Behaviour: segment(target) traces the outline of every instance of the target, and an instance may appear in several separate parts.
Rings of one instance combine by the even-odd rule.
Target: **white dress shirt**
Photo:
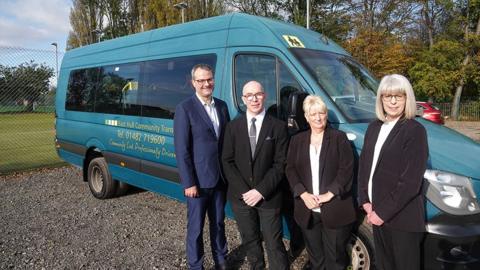
[[[257,144],[258,142],[259,135],[264,118],[266,114],[265,108],[262,112],[256,115],[253,115],[248,112],[248,110],[246,114],[247,120],[248,133],[249,131],[250,133],[251,119],[254,118],[256,119],[255,125],[256,127],[256,140]]]
[[[319,191],[320,181],[319,176],[320,162],[321,144],[319,145],[318,152],[314,145],[310,144],[309,152],[312,181],[313,195],[320,195],[320,189]],[[321,212],[320,208],[315,208],[311,210],[319,213]]]
[[[197,97],[200,101],[203,106],[209,117],[212,122],[217,138],[219,137],[219,120],[213,97],[211,97],[211,102],[210,104],[206,102],[197,94],[196,95]]]

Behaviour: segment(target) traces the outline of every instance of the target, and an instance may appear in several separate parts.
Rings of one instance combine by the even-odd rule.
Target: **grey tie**
[[[256,123],[256,118],[252,118],[251,120],[251,124],[249,132],[249,137],[251,149],[251,154],[253,159],[253,157],[255,152],[256,144],[256,128],[255,121]]]

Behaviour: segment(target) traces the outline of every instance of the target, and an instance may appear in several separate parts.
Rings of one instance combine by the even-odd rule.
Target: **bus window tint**
[[[277,87],[276,64],[276,58],[270,55],[252,54],[242,54],[235,57],[235,89],[238,105],[241,111],[245,111],[246,107],[241,98],[242,96],[243,86],[248,82],[254,80],[260,82],[262,85],[266,94],[265,108],[267,109],[271,106],[277,103]]]
[[[140,111],[137,100],[138,98],[138,86],[140,74],[140,63],[134,63],[132,64],[127,64],[108,66],[100,69],[99,76],[99,86],[96,92],[95,112],[118,114],[123,114],[138,115]]]
[[[176,105],[194,93],[194,90],[191,84],[191,70],[194,65],[201,63],[209,64],[214,69],[215,67],[216,55],[200,55],[195,56],[148,61],[145,65],[145,80],[142,91],[142,101],[143,109],[142,114],[143,116],[164,118],[169,119],[173,119],[175,109]]]
[[[191,70],[195,64],[206,63],[215,69],[216,55],[203,55],[148,61],[75,70],[70,73],[66,106],[67,110],[115,114],[136,115],[169,119],[173,119],[175,108],[177,104],[193,94],[194,90],[191,84]]]
[[[98,70],[97,68],[91,68],[87,69],[84,69],[72,71],[70,74],[66,99],[66,109],[74,111],[84,111],[91,112],[93,111],[94,103],[95,98],[94,93],[97,80]]]

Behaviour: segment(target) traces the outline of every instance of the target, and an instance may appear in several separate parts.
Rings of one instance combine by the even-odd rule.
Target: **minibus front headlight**
[[[436,170],[426,170],[424,177],[428,182],[426,197],[436,206],[440,209],[450,214],[457,215],[469,215],[477,213],[480,213],[480,207],[477,201],[470,178],[463,176],[447,172]]]

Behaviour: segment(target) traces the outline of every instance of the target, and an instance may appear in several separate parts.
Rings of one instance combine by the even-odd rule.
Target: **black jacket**
[[[320,184],[320,195],[329,191],[336,195],[331,201],[322,205],[321,210],[322,221],[327,227],[334,228],[352,223],[356,218],[351,191],[353,174],[354,159],[351,146],[344,132],[342,132],[329,127],[325,129],[321,148],[319,174]],[[303,201],[299,196],[306,191],[313,194],[312,178],[309,152],[311,131],[309,130],[298,134],[292,138],[288,151],[286,171],[287,177],[295,198],[295,205],[294,214],[297,224],[306,229],[312,216],[312,211],[308,209]]]
[[[385,221],[384,225],[398,230],[416,232],[425,231],[425,204],[422,192],[423,176],[426,169],[428,154],[427,138],[425,128],[415,120],[400,119],[391,131],[381,149],[372,180],[372,200],[373,210]],[[373,159],[375,145],[383,122],[376,120],[369,125],[365,136],[363,148],[360,158],[358,179],[359,185],[358,193],[360,205],[369,202],[368,193],[368,185]]]
[[[226,128],[223,147],[222,158],[223,168],[228,185],[228,198],[232,204],[243,203],[241,199],[242,194],[252,189],[258,190],[264,197],[256,206],[266,208],[278,208],[281,206],[282,194],[280,186],[284,173],[285,160],[288,143],[288,135],[285,123],[268,115],[265,115],[258,138],[254,156],[252,160],[248,134],[247,119],[244,114],[238,118],[228,123]]]

